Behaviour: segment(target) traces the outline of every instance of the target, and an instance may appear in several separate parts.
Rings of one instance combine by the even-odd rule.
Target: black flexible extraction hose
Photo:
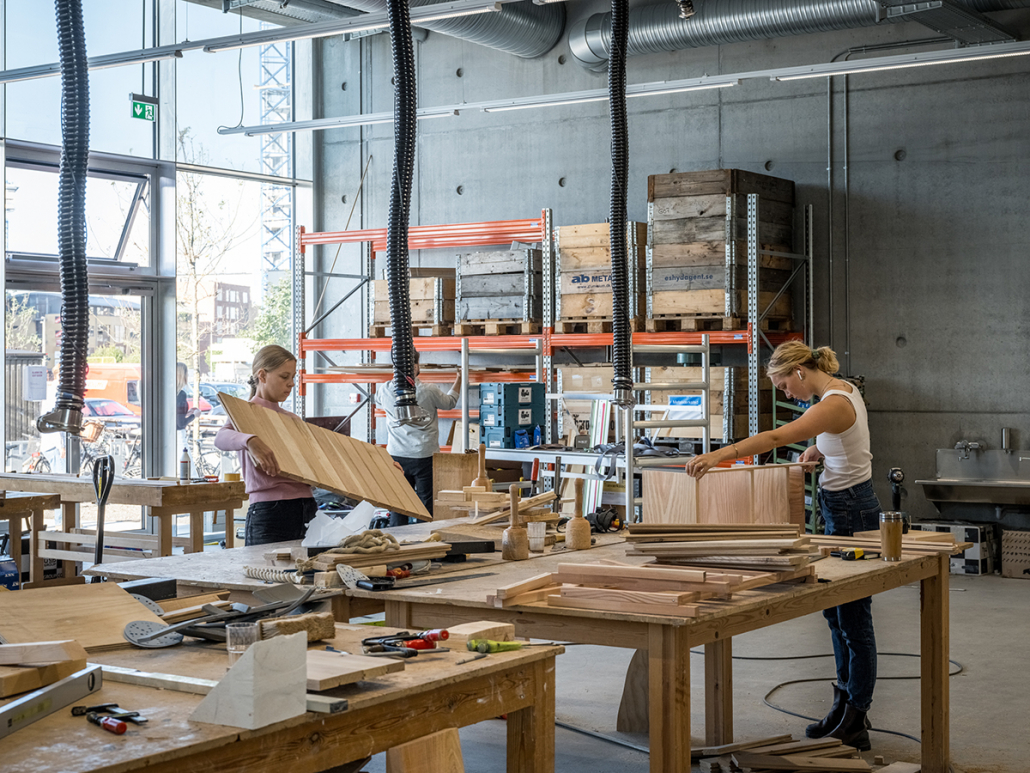
[[[414,377],[414,349],[411,320],[409,284],[408,230],[417,127],[416,122],[417,97],[414,54],[409,8],[406,0],[387,0],[395,79],[394,112],[394,163],[387,234],[387,273],[392,333],[392,353],[396,402],[395,419],[400,424],[418,423],[424,415],[417,405]]]
[[[79,434],[82,425],[88,340],[89,294],[86,255],[87,236],[85,210],[89,144],[89,103],[88,70],[81,0],[55,0],[62,81],[62,150],[59,174],[58,210],[58,238],[60,277],[63,305],[61,318],[62,326],[58,393],[54,410],[36,420],[40,432],[64,431]]]
[[[612,165],[610,203],[610,239],[612,270],[613,314],[613,401],[621,407],[630,408],[634,405],[632,370],[632,334],[629,317],[629,282],[627,252],[627,195],[629,159],[627,114],[626,107],[626,60],[629,8],[628,0],[612,0],[611,25],[611,52],[609,60],[609,100],[611,124],[611,157]]]

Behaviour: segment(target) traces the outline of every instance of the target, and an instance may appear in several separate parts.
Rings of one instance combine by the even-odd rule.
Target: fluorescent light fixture
[[[178,45],[160,47],[130,51],[87,58],[87,65],[90,70],[105,69],[122,66],[139,64],[182,57],[183,46]],[[8,70],[0,73],[0,83],[10,83],[31,80],[60,74],[60,63],[53,63]]]
[[[1019,41],[1014,43],[988,44],[948,50],[907,54],[841,63],[828,63],[787,69],[770,75],[770,80],[785,81],[911,68],[931,65],[978,61],[997,58],[1021,56],[1030,54],[1030,41]]]
[[[484,103],[481,108],[484,112],[495,112],[607,101],[609,96],[606,89],[596,89],[588,91],[557,94],[547,97],[534,97],[515,99],[505,102]],[[666,81],[632,85],[627,88],[627,98],[713,89],[731,87],[737,85],[737,79],[714,80],[706,79],[692,79],[680,81]]]
[[[628,87],[626,97],[630,98],[707,90],[733,87],[739,84],[739,80],[726,80],[728,81],[692,83],[677,86],[674,81],[663,84],[643,84],[637,87]]]
[[[388,13],[376,12],[344,19],[313,23],[285,28],[275,28],[251,33],[231,35],[204,41],[203,50],[210,53],[281,42],[326,37],[346,33],[354,33],[389,28]],[[500,11],[501,3],[494,0],[457,0],[453,2],[441,3],[410,9],[411,23],[415,25],[425,22]]]
[[[257,136],[309,129],[324,129],[357,127],[392,123],[395,119],[392,112],[359,115],[330,119],[315,119],[311,121],[256,125],[247,127],[219,128],[218,133],[223,135],[240,134],[247,136]],[[417,110],[416,120],[424,120],[453,117],[460,114],[457,108],[431,108]]]
[[[495,104],[481,108],[485,112],[500,112],[524,109],[528,109],[595,102],[607,101],[607,94],[561,99],[529,98],[524,101],[514,100],[507,104]]]

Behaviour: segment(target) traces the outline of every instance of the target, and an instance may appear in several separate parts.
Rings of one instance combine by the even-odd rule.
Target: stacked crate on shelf
[[[749,437],[748,375],[746,367],[717,367],[710,367],[709,408],[711,439],[717,442],[731,442]],[[702,367],[676,366],[672,367],[651,367],[645,369],[645,380],[652,383],[663,382],[699,382],[702,378]],[[684,415],[668,418],[701,418],[700,404],[701,392],[670,393],[664,392],[652,392],[650,402],[666,404],[683,404]],[[759,385],[759,431],[772,429],[772,395],[771,384],[767,378],[761,378]],[[702,439],[702,429],[697,427],[674,428],[665,427],[653,431],[656,438]]]
[[[448,335],[455,319],[455,284],[454,271],[450,269],[413,269],[413,272],[426,273],[432,272],[435,276],[412,276],[409,280],[409,289],[413,334],[418,335],[423,331],[428,335]],[[374,292],[373,321],[369,329],[369,337],[378,338],[390,335],[391,325],[388,282],[384,280],[374,280]]]
[[[480,398],[479,417],[481,440],[488,448],[511,448],[526,447],[537,444],[534,434],[544,434],[546,415],[545,386],[538,383],[482,383],[480,387]]]
[[[565,226],[556,229],[556,249],[555,276],[556,296],[554,329],[556,333],[612,333],[613,299],[611,281],[612,271],[609,224]],[[643,223],[630,222],[627,226],[628,297],[631,331],[643,330],[643,296],[647,225]]]
[[[759,250],[757,280],[759,316],[768,310],[762,324],[763,329],[790,330],[793,313],[790,292],[775,297],[791,274],[792,259],[782,254],[793,252],[794,183],[788,180],[733,169],[654,175],[648,179],[648,256],[645,273],[648,332],[742,329],[748,323],[748,259],[749,241]],[[748,233],[748,194],[758,194],[757,233]]]
[[[454,334],[459,336],[476,335],[532,334],[541,332],[543,307],[543,252],[535,249],[465,253],[458,255],[457,272],[457,296]]]
[[[608,364],[587,366],[568,366],[564,365],[557,367],[557,390],[562,396],[558,408],[558,425],[560,437],[566,441],[571,438],[574,442],[566,444],[574,447],[576,437],[580,435],[592,436],[593,430],[591,424],[596,401],[580,397],[575,397],[576,393],[601,394],[611,394],[614,375],[613,365]]]

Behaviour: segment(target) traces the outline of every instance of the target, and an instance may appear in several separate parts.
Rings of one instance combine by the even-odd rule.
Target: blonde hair
[[[188,368],[186,364],[182,362],[177,362],[176,369],[176,391],[182,391],[186,386],[188,378]]]
[[[828,347],[820,347],[814,350],[801,341],[793,340],[779,345],[774,351],[767,365],[767,375],[772,376],[783,375],[802,367],[813,370],[820,370],[828,374],[832,375],[839,370],[839,363],[833,350]]]
[[[247,381],[250,387],[250,397],[253,398],[256,394],[259,381],[257,376],[260,370],[272,371],[280,367],[287,362],[295,362],[297,359],[295,355],[280,345],[268,345],[263,347],[255,354],[252,364],[252,375],[248,377]]]

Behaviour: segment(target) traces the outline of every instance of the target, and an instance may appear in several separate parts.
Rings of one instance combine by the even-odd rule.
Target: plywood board
[[[318,692],[355,682],[369,680],[388,674],[404,670],[404,662],[386,658],[378,658],[320,650],[308,650],[307,655],[307,690]]]
[[[435,502],[444,490],[459,491],[476,477],[478,456],[474,453],[456,453],[446,454],[438,453],[433,455],[433,464],[434,520],[450,519],[467,515],[466,511],[453,509],[444,502]]]
[[[327,489],[352,499],[365,500],[375,505],[423,520],[432,518],[385,449],[311,425],[296,417],[280,413],[228,395],[220,395],[235,428],[242,432],[257,435],[272,448],[280,465],[282,477]]]
[[[103,583],[36,589],[0,594],[0,634],[7,643],[19,643],[75,639],[90,653],[132,647],[122,636],[125,626],[132,621],[147,621],[165,625],[164,621],[124,590],[113,583]]]

